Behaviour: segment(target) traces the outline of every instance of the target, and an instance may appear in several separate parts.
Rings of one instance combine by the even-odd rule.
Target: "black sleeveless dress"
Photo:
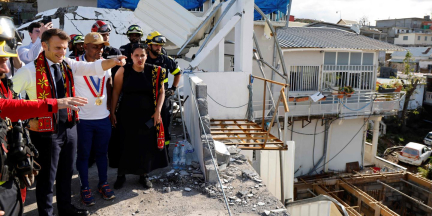
[[[149,129],[145,123],[150,120],[155,111],[153,87],[152,82],[152,65],[145,65],[144,71],[138,72],[133,69],[132,64],[124,66],[124,78],[122,90],[123,94],[119,110],[125,135],[122,145],[122,150],[118,171],[118,175],[129,174],[135,174],[139,175],[148,173],[156,169],[168,166],[168,157],[165,150],[159,150],[157,147],[157,139],[155,126]]]

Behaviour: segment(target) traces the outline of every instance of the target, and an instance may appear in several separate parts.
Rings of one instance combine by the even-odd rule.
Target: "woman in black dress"
[[[165,69],[160,70],[158,86],[158,97],[155,101],[156,87],[156,79],[158,67],[150,64],[145,64],[147,57],[146,51],[142,45],[137,44],[133,47],[131,56],[133,63],[120,68],[115,75],[112,103],[111,116],[112,124],[115,125],[117,121],[115,111],[116,106],[120,93],[123,94],[118,111],[121,117],[122,125],[125,135],[121,144],[123,150],[120,152],[117,181],[113,187],[117,189],[122,187],[126,179],[125,174],[131,174],[140,175],[140,182],[144,187],[148,188],[153,187],[146,174],[156,169],[168,166],[168,157],[165,150],[158,150],[157,143],[156,125],[161,122],[160,112],[165,98],[163,82],[165,78]]]

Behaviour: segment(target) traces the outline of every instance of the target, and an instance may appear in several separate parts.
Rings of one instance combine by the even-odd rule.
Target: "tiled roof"
[[[352,33],[338,29],[330,28],[299,27],[286,27],[277,29],[277,38],[282,48],[329,48],[348,49],[371,50],[384,50],[401,51],[405,50],[404,48],[391,44],[373,39],[365,36]]]

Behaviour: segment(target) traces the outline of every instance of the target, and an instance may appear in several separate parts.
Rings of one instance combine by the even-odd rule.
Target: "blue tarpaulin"
[[[285,14],[287,10],[287,6],[289,2],[289,0],[270,0],[272,1],[266,0],[255,0],[255,4],[262,10],[264,14],[268,14],[273,13],[279,11]],[[259,13],[255,11],[254,14],[254,20],[258,20],[262,18],[262,17]]]
[[[266,14],[274,13],[278,11],[285,14],[287,10],[287,7],[289,0],[255,0],[255,4]],[[98,0],[97,7],[102,8],[117,9],[121,7],[126,8],[133,10],[137,7],[139,0]],[[191,9],[201,7],[206,0],[174,0],[178,3],[187,9]],[[255,11],[254,16],[254,20],[257,20],[261,19],[261,15]]]
[[[135,10],[139,1],[140,0],[98,0],[97,3],[97,7],[100,8],[117,9],[122,7],[125,8],[133,10]]]
[[[197,8],[202,6],[204,2],[208,1],[206,0],[174,0],[188,10],[190,9]]]

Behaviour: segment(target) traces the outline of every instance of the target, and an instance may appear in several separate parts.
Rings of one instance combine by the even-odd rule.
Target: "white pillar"
[[[293,141],[288,141],[285,143],[289,146],[288,147],[287,153],[285,159],[287,160],[283,163],[287,166],[283,169],[286,170],[286,174],[284,174],[286,184],[285,185],[285,199],[289,200],[290,202],[294,201],[294,176],[295,168],[294,164],[295,160],[295,142]]]
[[[234,71],[239,72],[244,72],[252,74],[252,70],[253,44],[253,33],[254,23],[253,19],[254,13],[254,0],[238,0],[234,5],[242,14],[242,18],[239,23],[235,26],[235,47],[234,54],[235,56]]]
[[[217,71],[220,72],[224,71],[224,61],[225,55],[224,57],[225,51],[224,53],[225,37],[224,39],[220,41],[217,48],[216,49],[216,61],[218,62],[217,65]]]
[[[372,146],[372,154],[370,162],[374,163],[375,161],[375,157],[377,154],[378,141],[379,135],[379,130],[380,122],[382,118],[383,117],[377,117],[374,121],[373,131]]]

